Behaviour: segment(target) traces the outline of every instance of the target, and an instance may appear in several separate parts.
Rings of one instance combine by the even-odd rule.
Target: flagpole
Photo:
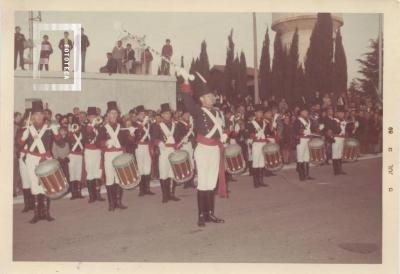
[[[259,93],[258,71],[258,67],[257,48],[257,40],[256,21],[256,14],[257,13],[253,12],[253,28],[254,56],[254,97],[255,103],[259,103],[260,102]]]

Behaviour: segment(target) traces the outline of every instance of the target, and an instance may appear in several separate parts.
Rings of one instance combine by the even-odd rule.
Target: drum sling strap
[[[171,131],[165,123],[161,122],[160,125],[160,127],[165,137],[167,138],[165,142],[167,144],[175,144],[175,140],[173,135],[175,130],[175,123],[172,123]]]
[[[83,151],[83,146],[81,141],[82,139],[82,134],[79,134],[79,138],[74,132],[73,136],[75,140],[76,141],[71,150],[72,152],[76,152],[75,151],[78,147],[82,150],[80,151]]]
[[[182,121],[181,121],[185,126],[186,127],[190,126],[188,133],[184,136],[180,142],[177,147],[179,148],[180,147],[185,143],[189,142],[188,141],[189,136],[193,134],[193,124],[192,119],[187,125],[186,122]]]
[[[263,127],[261,128],[259,124],[254,120],[253,119],[252,124],[254,127],[256,131],[256,137],[259,139],[265,139],[265,130],[266,124],[264,120],[263,122]]]
[[[111,145],[118,149],[121,148],[121,145],[119,141],[118,136],[120,129],[120,124],[117,124],[117,127],[115,131],[114,132],[113,128],[108,124],[105,125],[106,130],[110,137],[111,143]]]
[[[40,154],[45,154],[46,152],[44,145],[42,141],[42,138],[47,129],[48,129],[46,123],[38,133],[36,129],[32,124],[29,128],[30,134],[31,134],[33,138],[33,142],[29,149],[30,152],[33,152],[35,148],[37,148]]]
[[[310,122],[305,120],[304,118],[300,117],[298,118],[299,120],[305,128],[304,131],[304,135],[306,136],[311,134]]]
[[[149,136],[149,130],[150,126],[149,128],[148,123],[144,123],[144,122],[140,124],[142,126],[144,133],[143,137],[140,140],[140,142],[144,142]]]
[[[217,116],[219,116],[218,112],[216,112],[216,116],[213,115],[207,108],[203,107],[202,108],[202,109],[211,120],[212,121],[214,125],[212,129],[209,131],[205,137],[207,138],[211,138],[215,133],[218,130],[220,136],[221,142],[223,133],[222,126],[217,120]]]

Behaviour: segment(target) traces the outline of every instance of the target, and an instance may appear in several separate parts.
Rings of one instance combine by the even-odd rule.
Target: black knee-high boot
[[[332,163],[334,174],[335,175],[339,175],[338,160],[336,159],[332,159]]]
[[[107,197],[109,205],[108,211],[114,211],[115,209],[115,204],[113,196],[113,186],[111,185],[106,185]]]
[[[259,177],[258,172],[259,174],[258,168],[252,168],[252,173],[251,171],[253,178],[253,184],[255,188],[258,188],[260,186],[259,183]]]
[[[104,200],[106,199],[102,198],[101,193],[101,179],[95,179],[94,182],[94,192],[93,190],[94,194],[95,200],[100,201],[106,201]]]
[[[304,181],[305,179],[305,167],[303,162],[299,162],[298,164],[298,168],[299,178],[300,181]]]
[[[80,199],[84,198],[84,196],[82,194],[82,183],[81,181],[77,181],[76,192],[77,198]]]
[[[206,191],[207,203],[207,209],[208,213],[206,216],[207,219],[212,222],[217,223],[223,223],[224,221],[223,219],[219,218],[214,215],[215,209],[215,198],[214,191]]]
[[[38,195],[33,195],[34,215],[34,216],[30,221],[31,224],[33,224],[39,221],[40,220],[39,213],[39,200]]]
[[[309,163],[307,162],[304,163],[305,167],[305,179],[310,180],[314,180],[314,178],[309,175]]]
[[[160,183],[162,194],[162,203],[164,203],[168,202],[168,194],[169,190],[167,188],[167,184],[166,180],[160,179]]]
[[[167,180],[172,181],[170,180],[174,181],[172,182],[172,186],[169,197],[169,200],[175,201],[179,201],[180,199],[181,198],[177,198],[175,195],[175,192],[177,184],[175,180],[170,179]]]
[[[54,221],[55,220],[50,214],[50,201],[51,201],[49,197],[44,197],[44,210],[45,214],[44,219],[50,222],[50,221]]]
[[[44,198],[45,196],[43,194],[39,194],[38,197],[38,201],[39,215],[39,219],[41,219],[41,220],[45,218],[45,213],[44,202]]]
[[[146,175],[142,175],[141,178],[139,185],[139,192],[138,196],[143,196],[145,195],[146,179]]]
[[[28,187],[28,189],[23,189],[23,191],[24,207],[22,211],[24,213],[29,211],[30,210],[35,208],[33,207],[32,206],[32,196],[31,191]]]
[[[89,194],[89,198],[88,202],[91,203],[93,203],[96,199],[96,193],[95,195],[96,189],[95,180],[87,180],[87,187]]]
[[[343,170],[342,165],[342,159],[339,159],[338,162],[338,166],[339,174],[345,175],[346,174]]]
[[[203,227],[205,226],[207,210],[206,205],[206,191],[197,190],[197,194],[198,210],[198,226]]]
[[[145,175],[146,180],[145,181],[145,194],[148,195],[155,195],[155,193],[150,190],[151,175]]]
[[[75,181],[71,181],[69,185],[69,191],[71,194],[70,200],[72,200],[76,199],[76,188]]]
[[[113,186],[115,189],[116,206],[118,208],[123,209],[127,209],[127,205],[126,207],[123,203],[122,205],[123,190],[118,184],[114,184]]]
[[[264,168],[259,168],[258,172],[259,182],[259,186],[263,187],[267,187],[268,185],[263,182],[264,172]]]

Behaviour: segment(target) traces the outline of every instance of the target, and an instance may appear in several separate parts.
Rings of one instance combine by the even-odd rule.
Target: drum
[[[310,157],[310,162],[313,163],[317,164],[324,163],[326,160],[326,154],[325,143],[323,139],[319,137],[314,137],[308,142]]]
[[[190,161],[189,157],[190,157],[188,152],[183,150],[177,150],[173,152],[168,156],[168,158],[172,168],[174,175],[174,180],[179,184],[184,183],[192,179],[194,175],[193,168]]]
[[[66,195],[68,191],[68,183],[60,165],[59,161],[54,159],[50,159],[42,162],[35,168],[35,173],[39,180],[39,183],[43,188],[45,195],[51,199],[58,199]]]
[[[282,157],[280,151],[280,146],[276,143],[269,142],[264,145],[262,149],[264,157],[265,163],[265,168],[270,171],[272,172],[280,170],[283,166],[283,162]]]
[[[354,138],[346,138],[344,142],[343,153],[342,159],[345,161],[351,162],[356,161],[359,155],[359,148],[360,144],[358,140]]]
[[[119,179],[119,184],[122,188],[127,190],[132,189],[138,186],[140,182],[141,178],[137,165],[135,157],[129,153],[123,153],[113,159],[112,164],[114,168]]]
[[[225,168],[228,173],[233,174],[239,174],[244,172],[246,168],[246,164],[244,158],[240,145],[236,144],[231,144],[226,146],[224,150],[225,160]]]

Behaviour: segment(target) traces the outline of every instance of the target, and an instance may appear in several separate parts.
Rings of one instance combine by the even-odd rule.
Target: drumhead
[[[52,174],[61,167],[57,159],[50,159],[40,163],[35,169],[35,174],[39,177],[44,177]]]
[[[134,160],[134,156],[132,154],[128,153],[124,153],[118,156],[113,159],[112,163],[115,168],[122,167],[126,166]]]
[[[319,137],[315,138],[312,138],[309,142],[308,144],[310,148],[320,148],[324,146],[324,140],[322,138],[318,138]]]
[[[348,146],[355,147],[359,146],[359,141],[357,139],[353,138],[346,138],[345,141],[345,145]]]
[[[263,152],[269,154],[274,153],[280,150],[280,148],[278,144],[277,143],[273,143],[269,142],[271,143],[266,143],[263,147]]]
[[[240,153],[241,149],[240,145],[236,144],[231,144],[227,146],[226,146],[224,150],[225,150],[225,155],[229,157],[238,155]]]
[[[170,162],[174,163],[181,162],[187,159],[188,159],[189,155],[187,151],[183,150],[176,150],[171,153],[168,158],[169,158]]]

